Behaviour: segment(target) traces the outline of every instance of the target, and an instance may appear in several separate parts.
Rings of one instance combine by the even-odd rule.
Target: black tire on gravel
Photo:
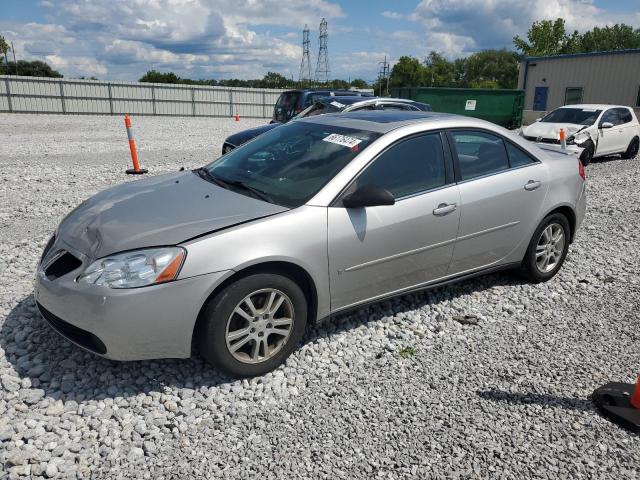
[[[581,161],[584,167],[590,164],[593,158],[595,152],[595,148],[594,144],[590,141],[587,141],[584,147],[584,151],[581,153],[580,158]]]
[[[227,286],[208,301],[202,313],[198,328],[194,333],[194,342],[202,356],[212,365],[232,377],[249,377],[262,375],[273,370],[283,363],[294,350],[304,334],[307,320],[307,300],[303,291],[291,278],[280,274],[256,273],[239,279]],[[265,289],[271,289],[283,293],[290,301],[289,305],[293,310],[290,314],[293,320],[289,335],[279,348],[269,357],[265,354],[266,358],[255,363],[246,363],[250,358],[243,361],[236,358],[228,346],[227,337],[227,325],[231,322],[246,321],[247,328],[255,325],[236,314],[230,317],[245,297]],[[251,339],[244,348],[249,350],[246,356],[251,357],[251,347],[259,342]],[[265,308],[266,304],[255,304],[256,309],[260,311]],[[277,342],[278,335],[265,333],[265,339],[275,337]],[[240,327],[236,326],[230,331],[245,328],[245,324]],[[258,347],[258,352],[264,352],[263,347]]]
[[[633,159],[637,156],[640,146],[640,142],[638,137],[634,137],[631,141],[626,151],[620,155],[624,159]]]
[[[531,239],[526,253],[523,259],[520,270],[523,276],[533,283],[539,283],[548,281],[559,271],[566,258],[567,253],[571,236],[570,226],[568,220],[563,214],[557,213],[548,216],[542,221],[535,231]],[[555,225],[561,228],[564,238],[564,242],[561,251],[555,262],[553,268],[548,271],[541,270],[537,263],[537,259],[538,247],[545,229],[551,225]]]

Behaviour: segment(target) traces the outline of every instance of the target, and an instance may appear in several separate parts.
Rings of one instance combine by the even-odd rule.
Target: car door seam
[[[411,250],[392,255],[349,267],[345,268],[344,271],[346,273],[352,272],[357,270],[389,261],[397,259],[402,257],[424,252],[432,249],[444,246],[454,243],[457,240],[454,238],[445,241]]]
[[[496,231],[518,225],[521,221],[514,221],[506,224],[501,225],[472,233],[458,237],[456,241],[461,241],[466,240],[480,236],[485,234],[492,233]]]

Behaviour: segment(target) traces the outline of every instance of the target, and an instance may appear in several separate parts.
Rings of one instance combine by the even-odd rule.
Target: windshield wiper
[[[270,203],[275,203],[271,197],[265,192],[259,189],[250,186],[239,180],[220,179],[219,177],[215,177],[216,180],[227,185],[244,190],[252,194],[253,196]]]
[[[193,170],[196,174],[205,180],[227,189],[231,187],[249,192],[255,197],[270,203],[276,203],[267,193],[246,184],[239,180],[232,180],[226,179],[213,175],[205,168],[200,168]]]
[[[211,183],[213,183],[224,188],[228,188],[226,184],[216,177],[211,174],[206,168],[202,167],[192,171],[203,179]]]

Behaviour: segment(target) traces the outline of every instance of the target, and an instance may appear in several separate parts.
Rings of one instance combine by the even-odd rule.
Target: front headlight
[[[146,286],[165,282],[173,280],[177,277],[187,252],[182,247],[166,247],[131,251],[112,255],[95,261],[76,279],[80,283],[99,285],[104,285],[114,288],[130,288]]]

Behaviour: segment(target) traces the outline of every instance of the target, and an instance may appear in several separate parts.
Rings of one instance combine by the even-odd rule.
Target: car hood
[[[283,124],[279,123],[272,123],[249,129],[239,132],[228,137],[225,142],[237,147],[262,134],[279,126]]]
[[[101,192],[82,203],[61,222],[57,233],[58,237],[73,248],[94,259],[122,251],[153,246],[174,245],[192,238],[241,223],[286,211],[287,208],[249,197],[223,188],[206,181],[191,171],[151,177],[143,180],[125,183]]]
[[[536,122],[523,129],[523,134],[532,137],[539,137],[547,139],[559,139],[559,131],[562,127],[567,134],[567,136],[574,134],[579,130],[583,129],[586,130],[589,128],[579,124],[543,122]]]

